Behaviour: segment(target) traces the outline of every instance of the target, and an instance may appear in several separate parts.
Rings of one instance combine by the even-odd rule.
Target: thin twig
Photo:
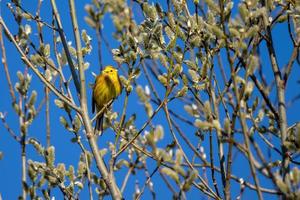
[[[8,68],[6,54],[6,50],[4,44],[2,33],[2,24],[0,24],[0,41],[2,56],[2,62],[4,69],[7,81],[9,88],[10,95],[12,99],[12,104],[16,103],[16,98],[13,87],[10,76]]]
[[[150,175],[151,176],[148,176],[146,181],[141,191],[136,198],[136,200],[138,200],[142,197],[141,196],[144,192],[146,185],[150,183],[148,182],[150,182],[153,175],[158,171],[159,167],[159,164],[153,171]]]
[[[46,125],[46,141],[47,147],[50,147],[50,111],[49,94],[50,92],[48,87],[44,86],[45,99],[46,107],[45,111]],[[42,25],[37,20],[37,26],[39,38],[39,43],[41,47],[44,43],[42,31]],[[36,13],[36,17],[34,18],[40,19],[40,13],[42,2],[42,0],[38,0],[37,10]],[[44,68],[46,71],[48,66],[46,63]],[[33,43],[31,42],[30,42],[31,44]],[[42,55],[41,57],[43,57]]]
[[[136,133],[132,139],[130,139],[130,141],[125,144],[114,156],[115,158],[119,156],[122,152],[126,150],[129,145],[133,143],[136,139],[149,124],[152,120],[153,118],[158,112],[162,107],[163,106],[163,102],[167,100],[165,98],[153,113],[143,125],[141,129]]]
[[[55,0],[51,0],[52,10],[53,8],[53,13],[55,17],[56,21],[58,27],[57,30],[59,34],[65,51],[67,59],[70,69],[74,82],[77,91],[80,95],[80,85],[79,81],[75,68],[69,49],[65,36],[62,26],[62,24],[60,18],[59,12],[58,12]]]
[[[288,149],[287,149],[286,145],[287,133],[287,118],[286,114],[285,93],[285,87],[279,67],[277,61],[277,59],[274,48],[273,43],[271,29],[268,25],[267,30],[267,34],[269,39],[267,42],[267,46],[271,63],[272,68],[275,79],[277,92],[278,103],[279,119],[279,126],[281,135],[282,157],[282,169],[283,178],[286,178],[285,177],[288,172],[289,160],[287,154]]]
[[[101,25],[97,25],[100,26],[95,28],[96,30],[97,41],[98,47],[98,56],[100,69],[100,73],[103,69],[102,56],[101,46],[102,48],[101,37],[100,33],[101,29]],[[100,21],[98,22],[96,23],[99,24],[100,24],[101,21]]]
[[[5,118],[5,114],[4,114],[0,112],[0,118],[4,126],[7,130],[10,135],[18,142],[22,141],[21,140],[21,138],[15,134],[13,130],[11,129],[9,125],[6,121]]]

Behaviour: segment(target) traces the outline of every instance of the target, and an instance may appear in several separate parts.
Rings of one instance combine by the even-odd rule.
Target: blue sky
[[[10,137],[2,123],[0,123],[0,151],[3,152],[3,158],[0,162],[0,193],[4,199],[16,199],[21,193],[21,170],[20,145]],[[77,168],[77,163],[81,152],[79,146],[70,142],[74,135],[65,131],[59,121],[59,116],[66,114],[57,108],[54,103],[55,97],[52,93],[50,96],[51,134],[51,144],[55,146],[56,156],[55,164],[63,162],[66,166],[73,165]],[[76,5],[80,29],[86,29],[89,35],[93,38],[92,42],[93,50],[90,55],[86,56],[85,61],[90,62],[90,69],[86,72],[87,83],[92,83],[93,79],[92,72],[99,73],[96,36],[93,30],[86,25],[83,19],[85,15],[84,7],[86,3],[90,3],[90,1],[76,1]],[[292,51],[290,39],[289,40],[286,24],[280,24],[275,28],[274,33],[275,48],[278,56],[278,62],[281,67],[286,65]],[[14,112],[11,105],[11,99],[5,77],[4,69],[1,64],[0,71],[0,80],[2,80],[2,86],[0,104],[0,112],[6,113],[6,121],[17,134],[19,130],[18,125],[18,118]],[[6,38],[5,41],[8,65],[13,84],[17,81],[16,71],[24,71],[24,65],[19,58],[19,55],[11,43]],[[45,110],[43,108],[29,129],[29,137],[37,138],[43,145],[46,145],[45,124]],[[144,110],[138,100],[137,96],[134,91],[129,98],[129,106],[127,118],[133,113],[137,113],[136,127],[140,128],[146,119]],[[71,22],[68,10],[68,1],[57,1],[63,25],[68,41],[73,41],[74,44]],[[248,162],[239,153],[235,160],[233,171],[237,176],[243,176],[246,181],[252,178],[248,166]],[[287,103],[300,92],[297,82],[299,79],[299,64],[292,71],[286,94]],[[139,179],[139,186],[142,187],[146,179],[144,172],[136,172],[138,173],[130,178],[124,194],[125,199],[131,199],[134,191],[135,179]],[[171,195],[164,184],[160,184],[162,181],[158,174],[153,175],[154,189],[157,193],[157,199],[165,198],[170,199]],[[17,27],[6,5],[8,0],[0,1],[1,10],[1,14],[11,31],[15,33]],[[118,43],[110,36],[114,29],[110,17],[106,16],[104,19],[104,26],[103,33],[110,43],[112,48],[118,48]],[[300,105],[298,101],[287,108],[288,124],[291,125],[299,120]],[[102,56],[104,65],[112,64],[116,65],[109,50],[102,44]],[[42,18],[51,23],[51,7],[48,1],[44,1],[42,8]],[[114,141],[114,137],[107,131],[99,143],[100,148],[108,148],[108,141]],[[29,144],[27,153],[29,159],[37,161],[43,161],[43,158],[37,155],[36,151]],[[270,66],[266,46],[262,44],[261,48],[262,56],[262,65],[266,66]],[[184,111],[182,103],[178,105],[177,102],[170,104],[170,108],[176,111],[186,117],[190,116]],[[34,74],[30,90],[44,91],[37,77]],[[154,125],[160,124],[167,125],[163,111],[152,120]],[[163,147],[170,142],[171,138],[167,126],[165,126],[165,136],[164,140],[159,142],[157,146]],[[190,126],[182,124],[182,129],[191,134],[190,136],[194,145],[198,143],[193,137],[196,130]],[[124,93],[114,102],[114,110],[118,111],[122,110],[124,99]],[[187,195],[188,199],[196,196],[205,198],[198,190],[192,189]],[[120,186],[127,171],[123,169],[116,174]],[[52,44],[52,35],[47,33],[51,31],[44,26],[45,40]],[[270,67],[264,73],[268,81],[273,80],[273,74]],[[261,184],[265,187],[272,188],[272,184],[265,179],[261,177]],[[256,198],[256,194],[252,191],[247,190],[243,197]],[[155,162],[150,159],[148,165],[150,174],[155,168]],[[144,87],[147,83],[142,75],[136,82]],[[23,3],[26,10],[34,13],[36,8]],[[205,136],[205,140],[203,144],[208,154],[208,136]],[[36,105],[40,103],[43,98],[43,94],[39,92]],[[58,189],[54,189],[54,196],[60,199],[61,195]],[[135,6],[134,15],[141,17],[138,6]],[[152,196],[147,188],[143,197],[146,199]],[[81,194],[83,200],[89,195],[85,189]],[[272,91],[273,102],[276,102],[276,94],[274,88]],[[238,185],[235,185],[233,191],[237,194],[239,190]],[[69,76],[69,69],[65,67],[64,72]],[[38,39],[38,35],[32,35],[33,41]],[[272,196],[265,195],[266,199],[271,199]],[[33,33],[36,26],[31,22],[33,26]],[[207,169],[207,176],[210,177],[210,173]],[[88,89],[88,93],[91,94],[91,89]],[[159,82],[154,82],[157,87]],[[163,94],[163,88],[159,92]],[[203,169],[199,169],[201,175]],[[87,145],[86,140],[82,141]],[[182,147],[187,147],[184,143]],[[216,140],[215,135],[212,139]],[[157,107],[153,105],[154,110]]]

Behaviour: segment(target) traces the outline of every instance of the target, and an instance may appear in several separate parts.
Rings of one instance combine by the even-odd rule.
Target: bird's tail
[[[94,135],[99,135],[101,136],[103,132],[103,119],[104,115],[102,114],[97,118],[95,127],[94,131]]]

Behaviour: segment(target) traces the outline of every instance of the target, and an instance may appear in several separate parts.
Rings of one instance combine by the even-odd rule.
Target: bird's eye
[[[110,72],[113,72],[113,70],[110,70]]]

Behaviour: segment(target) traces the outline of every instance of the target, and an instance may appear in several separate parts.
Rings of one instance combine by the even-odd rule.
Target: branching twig
[[[78,112],[80,112],[80,109],[75,105],[65,96],[59,91],[55,88],[55,86],[44,77],[38,70],[30,61],[26,56],[25,54],[19,46],[18,44],[4,22],[1,16],[0,17],[0,25],[1,23],[3,27],[10,40],[11,40],[21,55],[21,59],[25,62],[25,64],[29,66],[33,71],[48,88],[57,96],[63,101],[67,104],[72,108]]]

